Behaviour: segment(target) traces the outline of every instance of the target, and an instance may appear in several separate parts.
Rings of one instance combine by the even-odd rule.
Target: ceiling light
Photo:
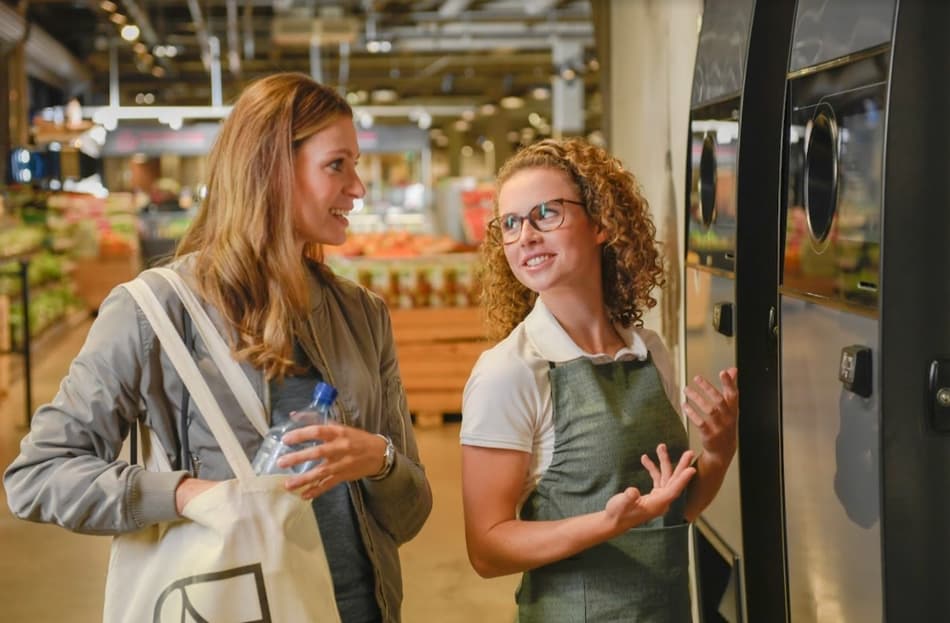
[[[466,145],[461,148],[461,155],[464,157],[471,157],[474,153],[474,151],[472,147],[468,145]]]
[[[472,121],[475,117],[476,116],[474,111],[469,109],[463,111],[460,116],[467,121]]]
[[[510,130],[512,131],[507,132],[506,136],[507,140],[511,143],[515,143],[519,141],[520,137],[519,131],[514,130]]]
[[[100,7],[104,10],[108,12],[113,13],[118,9],[117,5],[109,0],[103,0],[100,3]]]
[[[480,106],[479,111],[483,116],[490,116],[494,114],[497,110],[495,104],[487,103]]]
[[[112,22],[118,25],[122,25],[127,22],[127,18],[123,15],[119,13],[114,13],[109,18]]]
[[[543,120],[540,114],[533,112],[528,115],[528,120],[530,124],[536,128],[540,126]]]
[[[382,88],[380,89],[376,89],[371,92],[371,98],[374,102],[381,103],[391,103],[398,99],[398,94],[395,90],[387,88]]]
[[[151,72],[154,77],[159,78],[164,77],[166,72],[164,68],[156,65],[152,68]]]
[[[469,122],[463,119],[458,119],[453,124],[454,129],[460,132],[464,132],[469,130],[470,126]]]
[[[570,81],[576,78],[577,74],[573,68],[569,67],[564,67],[560,70],[559,74],[561,78],[567,81]]]
[[[146,53],[147,49],[144,43],[140,41],[133,44],[133,49],[136,53],[141,55]]]
[[[506,96],[500,100],[500,105],[504,108],[510,110],[516,109],[520,108],[524,106],[524,102],[523,98],[515,96]]]
[[[137,40],[140,34],[140,30],[139,27],[133,24],[127,24],[121,28],[120,35],[124,40],[131,42]]]
[[[550,98],[550,89],[547,87],[537,87],[531,90],[532,97],[537,100],[546,100]]]
[[[489,140],[484,140],[481,145],[482,149],[486,152],[493,152],[494,150],[494,145],[493,141]]]

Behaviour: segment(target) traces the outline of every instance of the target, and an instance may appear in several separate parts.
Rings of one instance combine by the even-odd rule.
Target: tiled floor
[[[419,536],[401,549],[405,590],[403,618],[407,623],[454,623],[512,621],[514,616],[513,592],[519,577],[513,576],[492,580],[481,579],[470,569],[465,552],[460,496],[458,425],[446,425],[440,428],[417,430],[417,438],[434,493],[433,513]],[[101,620],[102,596],[110,542],[108,538],[72,534],[60,528],[15,520],[8,510],[4,494],[0,511],[0,621],[7,623],[88,623]],[[37,353],[34,375],[34,402],[51,399],[85,335],[89,324],[83,324]],[[0,401],[0,468],[5,468],[17,452],[19,439],[25,434],[22,383],[15,383],[9,395]]]

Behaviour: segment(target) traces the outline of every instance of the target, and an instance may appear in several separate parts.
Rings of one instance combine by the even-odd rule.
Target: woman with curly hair
[[[688,578],[688,525],[713,499],[737,448],[737,396],[735,368],[720,372],[721,390],[699,376],[689,385],[682,409],[701,431],[703,451],[695,461],[678,408],[679,397],[670,356],[658,336],[642,327],[642,313],[656,303],[650,292],[662,282],[662,265],[646,203],[633,176],[604,150],[578,139],[541,141],[520,151],[503,166],[498,176],[496,212],[483,249],[482,297],[493,336],[502,340],[480,357],[465,387],[461,436],[463,493],[467,544],[472,567],[484,577],[524,572],[517,596],[520,622],[691,621]]]

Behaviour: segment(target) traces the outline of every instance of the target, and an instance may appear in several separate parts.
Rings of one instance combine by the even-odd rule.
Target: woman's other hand
[[[737,377],[737,368],[723,369],[719,374],[721,390],[712,385],[709,381],[700,376],[695,377],[684,392],[687,398],[683,405],[683,411],[699,431],[706,460],[712,460],[728,465],[736,451],[737,443],[738,398]]]
[[[608,519],[615,524],[617,530],[621,532],[645,523],[666,513],[673,501],[680,496],[697,470],[690,465],[695,454],[689,450],[683,453],[675,467],[671,463],[666,444],[659,444],[657,448],[658,466],[646,455],[642,455],[641,462],[653,479],[653,488],[647,495],[642,495],[636,487],[630,487],[610,498],[606,504],[605,511]]]
[[[308,426],[294,430],[284,435],[284,443],[291,445],[316,441],[323,442],[318,445],[282,456],[278,461],[278,466],[287,467],[310,461],[320,461],[317,466],[301,474],[289,477],[285,485],[288,489],[297,491],[305,499],[313,499],[340,483],[378,474],[385,464],[386,441],[380,436],[355,427],[331,424]]]

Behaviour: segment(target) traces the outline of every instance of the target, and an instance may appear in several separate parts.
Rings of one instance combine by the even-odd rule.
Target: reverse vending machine
[[[687,166],[687,253],[684,276],[686,337],[685,341],[686,379],[701,374],[718,384],[718,371],[735,365],[736,308],[735,297],[737,159],[740,141],[739,128],[745,67],[754,0],[706,0],[695,63],[690,116],[690,139]],[[742,528],[737,457],[731,466],[718,496],[695,523],[694,547],[698,605],[702,621],[744,621]],[[702,448],[696,430],[689,424],[691,447]]]
[[[950,617],[945,567],[950,558],[950,424],[950,364],[946,358],[950,350],[950,191],[946,190],[950,135],[948,86],[950,9],[943,2],[882,0],[798,0],[787,78],[787,125],[783,150],[786,185],[780,281],[781,421],[789,619],[794,622],[853,621],[937,621]]]

